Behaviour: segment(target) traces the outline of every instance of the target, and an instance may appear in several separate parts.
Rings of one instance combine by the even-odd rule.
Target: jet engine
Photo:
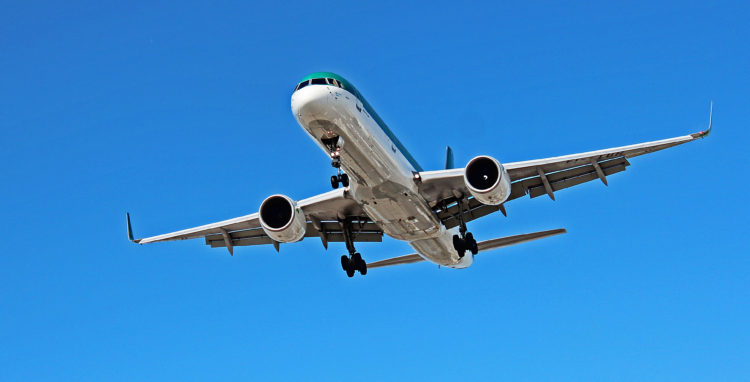
[[[494,158],[487,156],[478,156],[469,161],[465,169],[464,180],[465,184],[472,195],[475,199],[484,204],[491,205],[498,205],[504,202],[510,196],[511,188],[510,179],[508,174],[504,167]]]
[[[299,241],[304,237],[306,230],[306,219],[304,214],[295,201],[284,195],[277,194],[270,196],[263,201],[259,210],[259,218],[261,226],[266,234],[272,239],[278,242],[286,243]]]

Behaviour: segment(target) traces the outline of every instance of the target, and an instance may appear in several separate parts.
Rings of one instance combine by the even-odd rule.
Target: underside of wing
[[[628,159],[679,145],[705,137],[710,133],[711,127],[710,117],[708,130],[697,133],[673,138],[575,154],[527,161],[502,164],[508,174],[511,184],[510,194],[505,202],[527,195],[531,198],[546,195],[554,200],[557,191],[597,179],[606,185],[608,176],[624,171],[630,164]],[[464,221],[470,221],[500,210],[505,214],[504,204],[496,205],[488,205],[481,203],[472,196],[464,181],[465,168],[422,172],[418,174],[420,192],[430,205],[447,228],[451,228],[459,225],[459,216],[462,211]]]
[[[327,247],[329,242],[345,242],[345,235],[342,223],[338,221],[308,221],[304,237],[318,237],[322,240],[324,247]],[[350,220],[352,237],[352,242],[382,242],[383,233],[380,227],[365,217]],[[262,228],[253,229],[229,232],[232,246],[247,246],[269,244],[275,244],[273,239],[268,236]],[[210,234],[205,237],[205,243],[212,247],[227,247],[227,242],[222,234]]]
[[[338,189],[296,202],[298,207],[303,212],[306,226],[302,237],[319,237],[326,248],[329,242],[345,242],[345,228],[350,234],[353,242],[377,242],[382,241],[383,232],[378,226],[367,218],[359,205],[349,197],[347,189]],[[212,247],[226,247],[232,254],[234,246],[244,246],[268,244],[274,245],[278,251],[279,243],[267,235],[261,225],[259,213],[254,213],[249,215],[165,234],[141,239],[133,239],[129,214],[127,218],[128,237],[131,241],[141,244],[158,242],[199,238],[205,238],[205,243]]]

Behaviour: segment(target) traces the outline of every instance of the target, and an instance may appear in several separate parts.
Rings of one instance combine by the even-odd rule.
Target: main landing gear
[[[331,185],[333,189],[338,189],[339,185],[340,184],[345,187],[349,187],[349,179],[347,174],[342,174],[340,168],[337,175],[335,175],[331,176],[330,181],[331,181]]]
[[[458,215],[460,224],[459,231],[460,235],[453,235],[453,245],[458,254],[458,256],[462,258],[467,250],[471,252],[475,256],[478,252],[477,243],[471,232],[467,232],[466,224],[463,217],[464,213],[463,206],[463,199],[462,198],[457,201],[459,209]]]
[[[347,174],[342,173],[341,168],[341,158],[340,160],[341,147],[339,144],[339,137],[336,137],[328,139],[323,139],[322,141],[329,151],[332,159],[331,166],[337,169],[337,175],[333,175],[330,179],[332,188],[337,189],[341,183],[345,187],[349,187],[349,178]]]
[[[351,227],[352,223],[351,219],[347,218],[342,224],[346,245],[349,255],[341,255],[341,261],[342,269],[345,271],[348,277],[353,277],[356,270],[363,276],[367,274],[367,264],[362,258],[361,254],[357,252],[354,247]]]

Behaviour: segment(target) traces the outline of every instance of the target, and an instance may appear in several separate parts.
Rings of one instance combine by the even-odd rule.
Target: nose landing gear
[[[347,174],[342,173],[341,168],[341,160],[340,156],[341,152],[341,139],[337,136],[333,138],[323,139],[322,141],[329,151],[332,160],[331,165],[337,169],[337,175],[333,175],[330,179],[332,188],[337,189],[341,183],[344,187],[349,187],[349,178]]]

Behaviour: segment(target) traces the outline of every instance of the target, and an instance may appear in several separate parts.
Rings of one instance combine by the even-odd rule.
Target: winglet
[[[454,157],[453,152],[450,146],[446,146],[446,152],[445,169],[453,169],[454,167]]]
[[[713,104],[713,101],[711,101],[710,106],[709,124],[707,129],[698,133],[692,134],[693,138],[703,138],[709,135],[711,131],[712,125]]]
[[[136,243],[140,243],[140,239],[134,239],[132,229],[129,213],[126,212],[126,219],[127,227],[128,239],[132,242]]]

